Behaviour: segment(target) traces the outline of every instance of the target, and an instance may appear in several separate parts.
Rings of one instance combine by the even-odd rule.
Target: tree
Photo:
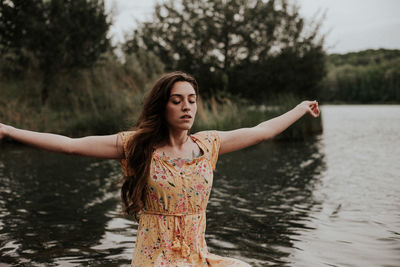
[[[324,100],[331,101],[341,101],[353,103],[361,103],[400,102],[400,50],[394,50],[380,49],[378,50],[367,50],[343,54],[332,54],[327,57],[328,74],[324,80],[323,88],[321,96]]]
[[[1,53],[16,53],[19,59],[23,58],[24,51],[32,53],[37,60],[44,75],[43,79],[42,102],[46,103],[53,77],[59,72],[68,71],[78,68],[85,68],[93,65],[104,52],[111,46],[107,34],[110,24],[109,20],[104,10],[104,4],[102,0],[33,0],[29,1],[17,0],[1,0],[0,5],[1,10],[0,25],[0,45],[2,49]]]
[[[199,81],[202,89],[209,95],[221,90],[261,100],[279,89],[286,91],[294,91],[299,94],[306,95],[316,90],[316,85],[322,78],[324,74],[324,63],[323,38],[318,35],[319,24],[307,28],[304,21],[299,14],[297,6],[289,5],[287,0],[272,0],[268,1],[254,0],[183,0],[177,4],[175,0],[156,5],[152,21],[143,23],[134,31],[132,37],[125,45],[126,54],[135,53],[142,48],[153,52],[162,60],[168,70],[182,70],[194,74]],[[289,77],[284,76],[289,73]]]

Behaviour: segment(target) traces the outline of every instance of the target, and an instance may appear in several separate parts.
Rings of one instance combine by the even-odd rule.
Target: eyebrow
[[[175,96],[182,97],[184,96],[182,94],[173,94],[169,96],[171,97]],[[192,94],[188,95],[189,97],[196,96],[198,95],[195,94]]]

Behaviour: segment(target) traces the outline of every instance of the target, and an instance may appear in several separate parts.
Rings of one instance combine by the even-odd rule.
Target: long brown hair
[[[168,139],[169,132],[165,116],[165,112],[166,106],[169,100],[171,90],[176,82],[183,81],[189,82],[193,87],[197,95],[198,93],[198,85],[195,79],[191,76],[182,72],[173,72],[164,75],[158,80],[147,95],[145,99],[142,111],[138,119],[135,129],[135,134],[127,141],[127,151],[128,175],[124,176],[122,183],[121,194],[123,205],[123,212],[129,215],[133,215],[137,221],[140,210],[144,207],[145,201],[147,180],[150,174],[150,167],[153,151],[155,146]]]

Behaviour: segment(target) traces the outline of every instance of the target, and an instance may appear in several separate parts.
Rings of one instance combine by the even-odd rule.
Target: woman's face
[[[166,106],[166,120],[169,128],[176,130],[189,130],[192,126],[194,122],[195,117],[197,110],[197,101],[196,103],[197,96],[195,91],[192,85],[189,82],[181,81],[174,84],[171,90],[169,99]]]

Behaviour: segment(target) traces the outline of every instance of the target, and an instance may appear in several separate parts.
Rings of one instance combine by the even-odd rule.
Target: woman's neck
[[[175,131],[171,130],[169,132],[169,137],[167,141],[167,145],[178,150],[183,148],[183,147],[187,142],[189,138],[188,134],[188,130]]]

